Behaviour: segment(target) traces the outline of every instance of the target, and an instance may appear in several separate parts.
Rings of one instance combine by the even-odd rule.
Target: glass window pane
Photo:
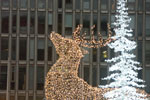
[[[146,33],[146,36],[150,36],[150,15],[146,15],[146,31],[145,29]]]
[[[15,88],[15,83],[16,79],[15,81],[16,75],[16,68],[17,67],[13,66],[11,68],[11,88],[10,86],[11,90],[14,90]]]
[[[12,13],[12,33],[16,33],[17,25],[16,26],[17,20],[17,13],[18,12],[14,11]]]
[[[90,32],[90,14],[84,13],[83,14],[83,32],[86,32],[87,34],[88,36]]]
[[[52,44],[51,40],[48,40],[48,61],[52,61]]]
[[[33,100],[33,96],[29,96],[29,100]]]
[[[12,38],[12,43],[11,47],[12,49],[11,50],[11,54],[12,60],[16,60],[16,38]]]
[[[23,8],[27,8],[27,0],[20,0],[20,7]]]
[[[75,18],[75,20],[76,28],[78,24],[79,26],[80,22],[80,13],[76,13]]]
[[[146,89],[145,87],[146,91],[146,92],[150,93],[150,78],[149,80],[150,72],[150,68],[145,68],[145,72],[146,80],[145,78],[146,84]]]
[[[43,90],[44,86],[44,67],[42,66],[38,66],[37,69],[37,90]]]
[[[143,2],[145,1],[141,0],[138,0],[138,10],[141,11],[143,10]]]
[[[37,96],[36,99],[39,100],[45,100],[44,97],[45,96]]]
[[[101,0],[101,9],[103,10],[107,10],[108,8],[108,0]]]
[[[0,94],[0,100],[6,100],[6,94]]]
[[[10,100],[15,100],[15,96],[10,96]]]
[[[30,53],[29,51],[30,56],[30,60],[34,60],[35,50],[35,43],[34,38],[30,38]]]
[[[24,66],[20,66],[19,69],[19,82],[18,80],[19,84],[19,88],[18,86],[19,90],[25,90],[26,86],[26,67]],[[22,100],[21,98],[20,100]]]
[[[0,66],[0,90],[6,90],[7,86],[7,66]],[[0,100],[1,100],[1,99],[0,98]]]
[[[30,65],[29,68],[29,82],[28,86],[29,84],[29,89],[32,90],[33,90],[34,84],[34,65]]]
[[[52,9],[53,5],[53,0],[48,0],[48,8]]]
[[[93,48],[93,62],[97,62],[97,48]]]
[[[145,60],[147,64],[150,64],[150,41],[146,41],[145,50]]]
[[[93,0],[93,9],[97,10],[98,6],[98,0]]]
[[[111,11],[115,11],[116,9],[116,0],[111,0]]]
[[[20,12],[20,34],[27,34],[27,12]]]
[[[107,29],[108,17],[107,15],[101,15],[101,34],[103,35],[107,35]]]
[[[83,0],[83,9],[90,9],[90,0]]]
[[[1,25],[2,23],[1,27],[2,25],[2,33],[8,33],[9,31],[9,12],[7,11],[2,11],[2,18],[1,22],[2,20]]]
[[[129,15],[131,19],[130,23],[129,24],[129,29],[130,27],[133,31],[132,34],[135,35],[135,15]]]
[[[75,0],[76,5],[76,9],[80,9],[80,6],[81,2],[80,4],[81,0]]]
[[[8,38],[1,38],[1,59],[3,60],[7,60],[8,58],[8,42],[9,44]]]
[[[2,7],[9,7],[10,0],[3,0],[1,1],[2,3]]]
[[[52,13],[48,13],[48,33],[49,35],[52,31]]]
[[[45,46],[44,43],[45,45],[44,41],[45,43],[44,39],[38,39],[38,43],[37,52],[37,59],[40,60],[44,60],[44,54],[45,56],[44,51]]]
[[[27,42],[26,38],[20,38],[19,45],[19,59],[22,60],[26,60],[27,50]]]
[[[45,12],[38,12],[38,33],[40,34],[44,34],[45,32]],[[42,1],[43,1],[44,0],[42,0]]]
[[[35,8],[35,0],[30,0],[30,6],[31,8]]]
[[[89,73],[90,75],[89,69],[89,65],[85,65],[84,68],[84,79],[88,84],[89,82]]]
[[[58,0],[58,8],[62,8],[62,0]]]
[[[108,57],[107,47],[102,47],[104,48],[100,48],[100,60],[101,62],[105,62],[105,61]]]
[[[46,0],[38,0],[38,8],[44,9],[46,4]]]
[[[17,0],[12,0],[13,9],[14,8],[18,7],[17,6]]]
[[[137,30],[138,36],[142,36],[143,30],[143,15],[138,15],[138,19],[137,22],[138,20],[137,24],[138,22],[137,26]]]
[[[85,62],[89,62],[89,58],[90,60],[89,55],[90,54],[85,54],[83,58],[84,63]],[[91,50],[88,48],[83,48],[89,52]]]
[[[58,33],[61,34],[62,32],[62,14],[60,12],[58,15],[58,26],[57,30],[58,28]],[[60,1],[61,1],[62,0],[60,0]]]
[[[105,80],[101,80],[107,76],[107,68],[100,68],[100,85],[106,85],[107,83],[107,81]]]
[[[30,19],[30,33],[33,34],[35,33],[35,12],[31,12]]]
[[[134,10],[135,8],[135,0],[128,0],[128,6],[129,10]]]
[[[25,96],[18,96],[18,100],[25,100]]]
[[[138,60],[141,64],[142,63],[143,53],[143,48],[142,50],[143,44],[142,45],[143,42],[142,41],[138,41]]]
[[[72,14],[66,14],[65,17],[65,34],[68,35],[72,35]]]
[[[72,9],[73,5],[72,6],[73,0],[65,0],[66,8],[67,9]]]
[[[97,14],[94,14],[93,19],[93,25],[95,25],[94,31],[94,35],[97,35],[98,31],[97,33],[97,28],[98,24],[97,26],[98,18]]]
[[[92,71],[92,84],[93,86],[97,86],[97,67],[95,66],[93,66]]]
[[[150,11],[150,0],[146,0],[146,4],[145,2],[146,6],[146,11]]]

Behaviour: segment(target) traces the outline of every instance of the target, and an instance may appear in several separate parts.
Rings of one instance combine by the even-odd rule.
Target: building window
[[[52,13],[48,13],[48,33],[49,35],[52,31]]]
[[[146,0],[146,4],[145,2],[146,6],[145,10],[146,8],[146,11],[150,11],[150,0]]]
[[[52,61],[52,44],[51,40],[48,40],[48,61]]]
[[[34,84],[34,65],[30,65],[29,68],[29,82],[28,87],[29,85],[29,90],[33,90]]]
[[[1,1],[2,3],[2,7],[9,7],[10,0],[3,0]]]
[[[115,11],[116,9],[116,0],[111,0],[111,11]]]
[[[25,100],[25,96],[18,96],[18,100]]]
[[[83,0],[83,9],[90,9],[90,0]]]
[[[12,0],[12,4],[13,8],[16,8],[17,6],[17,0]]]
[[[0,96],[0,100],[6,100],[6,94],[2,94],[1,92]]]
[[[19,66],[19,82],[18,80],[19,84],[19,88],[18,86],[19,90],[25,90],[26,86],[26,67],[24,66]]]
[[[12,89],[10,90],[13,90],[15,89],[15,82],[16,72],[16,68],[17,67],[13,66],[11,68],[11,84],[10,82],[11,86],[10,88]]]
[[[128,0],[128,6],[129,10],[135,10],[135,0]]]
[[[102,47],[104,48],[100,48],[100,60],[101,62],[105,62],[105,61],[108,57],[107,47]]]
[[[103,68],[105,67],[101,68],[101,65],[100,67],[100,85],[106,85],[107,84],[107,80],[103,80],[103,78],[107,77],[107,68]]]
[[[38,39],[38,43],[37,52],[37,59],[40,60],[44,60],[44,51],[45,43],[44,39]]]
[[[27,8],[27,0],[20,0],[20,7],[23,8]]]
[[[58,0],[58,8],[62,8],[62,0]]]
[[[20,34],[27,34],[27,12],[20,12]]]
[[[97,86],[97,66],[93,65],[92,68],[92,86]]]
[[[94,35],[97,35],[98,31],[97,33],[97,26],[98,28],[97,21],[98,23],[98,18],[97,14],[94,14],[93,19],[93,25],[95,25],[94,31]]]
[[[12,33],[16,33],[17,26],[16,22],[17,24],[17,13],[18,12],[14,11],[12,13]]]
[[[101,14],[101,33],[104,37],[104,34],[106,37],[107,33],[107,26],[108,20],[108,16],[103,14],[102,16]]]
[[[98,8],[98,0],[93,0],[93,9],[97,10]]]
[[[138,0],[138,10],[141,11],[143,10],[143,2],[145,1],[141,0]]]
[[[11,54],[12,60],[16,60],[16,38],[12,38],[12,43],[11,47],[12,49],[11,50]]]
[[[140,14],[136,17],[138,17],[137,24],[137,30],[138,36],[142,36],[143,30],[143,15]]]
[[[53,0],[48,0],[48,8],[52,9],[53,5]]]
[[[43,90],[44,84],[44,67],[42,66],[38,66],[37,69],[37,90]]]
[[[108,0],[101,0],[101,10],[108,10]]]
[[[77,27],[80,23],[80,13],[76,13],[75,18],[75,26]]]
[[[58,26],[57,30],[58,28],[58,33],[61,34],[62,32],[62,14],[60,12],[58,15]],[[58,0],[60,1],[62,0]]]
[[[46,4],[46,0],[38,0],[38,8],[43,9],[44,9]]]
[[[142,61],[143,57],[142,59],[143,53],[143,48],[142,50],[143,44],[142,45],[143,42],[142,41],[138,41],[138,48],[137,46],[138,54],[138,60],[141,64],[142,62]]]
[[[45,32],[45,12],[38,12],[38,33],[40,34],[44,34]],[[42,0],[42,1],[43,1],[44,0]]]
[[[131,20],[129,24],[129,29],[130,27],[133,31],[132,34],[135,35],[135,15],[130,15]]]
[[[7,66],[0,66],[0,90],[6,90],[7,86]]]
[[[27,52],[27,42],[26,38],[20,38],[19,45],[19,59],[22,60],[26,60]]]
[[[145,71],[145,75],[146,79],[145,77],[146,85],[146,89],[145,87],[146,91],[146,92],[150,93],[150,78],[149,80],[150,72],[150,68],[147,68],[146,66]]]
[[[9,12],[7,11],[2,11],[2,21],[1,19],[2,23],[1,22],[2,25],[2,33],[8,33],[9,31]],[[6,0],[4,0],[4,1],[5,1]]]
[[[90,58],[89,59],[90,55],[88,54],[85,54],[83,58],[84,63],[85,62],[89,62]],[[88,48],[82,48],[85,49],[87,51],[88,51],[89,54],[90,49]]]
[[[88,37],[90,34],[90,14],[86,13],[83,13],[83,32],[86,32]]]
[[[84,80],[89,84],[90,83],[89,76],[90,74],[89,65],[85,65],[84,68]]]
[[[145,33],[146,31],[146,36],[150,36],[150,23],[149,25],[150,19],[150,15],[146,15],[146,28]]]
[[[35,50],[35,43],[34,38],[30,38],[30,48],[29,46],[30,52],[29,51],[30,56],[30,60],[34,60]]]
[[[76,9],[80,9],[80,6],[81,2],[80,4],[81,0],[75,0]]]
[[[67,9],[72,9],[73,5],[72,2],[73,4],[73,0],[65,0],[66,8]]]
[[[68,35],[72,35],[72,14],[66,14],[65,17],[65,34]]]
[[[97,48],[93,48],[93,62],[97,62]]]
[[[35,32],[35,12],[31,12],[30,17],[30,34],[34,34]]]
[[[35,8],[35,0],[30,0],[30,8]]]
[[[150,64],[150,41],[146,41],[145,48],[145,62],[148,64]]]
[[[1,38],[1,60],[7,60],[8,58],[8,42],[9,44],[8,38]]]

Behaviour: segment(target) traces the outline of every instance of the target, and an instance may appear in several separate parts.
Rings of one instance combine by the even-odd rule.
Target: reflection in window
[[[149,80],[150,72],[150,68],[145,68],[145,75],[146,79],[145,77],[146,85],[146,92],[150,93],[150,78]]]
[[[72,35],[72,14],[66,14],[65,17],[65,34],[68,35]]]
[[[35,8],[35,0],[30,0],[30,8]]]
[[[40,34],[44,34],[45,32],[45,12],[38,12],[38,33]],[[44,0],[42,0],[42,1],[43,1]]]
[[[86,32],[87,34],[88,36],[90,32],[90,15],[86,13],[83,13],[83,32]]]
[[[93,48],[93,62],[96,62],[97,60],[97,48]]]
[[[138,10],[141,11],[143,10],[143,2],[145,1],[141,0],[138,0]]]
[[[101,15],[101,34],[103,35],[107,35],[107,29],[108,17],[107,15]]]
[[[0,66],[0,90],[6,90],[7,84],[7,66]]]
[[[12,38],[11,53],[12,60],[16,60],[16,38]]]
[[[98,0],[93,0],[93,9],[96,9],[97,11],[98,7]]]
[[[89,73],[90,75],[89,69],[89,65],[85,65],[84,68],[84,79],[88,84],[89,82]]]
[[[58,16],[58,33],[61,34],[62,32],[62,14],[59,13]],[[60,1],[62,0],[58,0]]]
[[[16,68],[17,67],[13,66],[11,68],[11,90],[14,90],[15,88],[15,82],[16,72]]]
[[[107,10],[108,8],[108,0],[101,0],[101,9],[103,10]]]
[[[20,34],[26,34],[27,32],[27,12],[20,12]]]
[[[33,90],[34,84],[34,65],[30,65],[29,68],[29,84],[28,85],[30,90]]]
[[[44,48],[45,44],[44,46],[45,42],[44,44],[44,39],[38,39],[38,43],[37,52],[37,59],[40,60],[44,60]]]
[[[2,21],[1,19],[2,23],[1,27],[2,25],[2,33],[8,33],[9,31],[9,12],[7,11],[2,11]],[[6,0],[4,0],[4,1],[5,1]]]
[[[25,90],[26,86],[26,70],[25,66],[20,66],[19,69],[19,82],[18,80],[19,84],[19,88],[18,86],[19,90]],[[21,98],[20,100],[22,100]]]
[[[58,8],[62,8],[62,0],[58,0]]]
[[[80,24],[80,13],[76,13],[75,18],[75,26],[78,27],[76,26]]]
[[[130,15],[131,20],[129,24],[129,29],[130,27],[133,31],[132,34],[135,35],[135,15]]]
[[[9,7],[10,0],[3,0],[1,1],[2,3],[2,7]]]
[[[27,0],[20,0],[20,7],[23,8],[27,8]]]
[[[85,54],[83,58],[84,63],[85,62],[89,62],[89,54]],[[89,53],[90,49],[88,48],[82,48],[88,51]]]
[[[111,24],[110,22],[111,28],[112,28],[116,27],[112,24],[115,22],[115,15],[113,13],[111,16]]]
[[[14,11],[12,13],[12,33],[16,33],[16,29],[17,29],[16,25],[17,21],[17,13],[18,12]]]
[[[30,53],[29,51],[30,56],[30,60],[34,60],[34,57],[35,53],[34,55],[35,49],[35,43],[34,38],[31,38],[29,44],[30,42],[29,46],[30,44],[29,50],[30,48]]]
[[[90,9],[90,0],[83,0],[83,9]]]
[[[93,66],[92,71],[92,84],[93,86],[97,86],[97,67],[95,66]]]
[[[95,25],[94,31],[94,35],[97,35],[97,28],[98,24],[97,26],[98,17],[97,14],[94,14],[93,19],[93,25]]]
[[[46,0],[38,0],[38,8],[44,9],[46,4]]]
[[[8,45],[9,41],[8,43],[8,38],[1,38],[1,59],[3,60],[7,60],[8,58]]]
[[[65,0],[66,8],[67,9],[72,9],[72,8],[73,4],[72,6],[73,0]]]
[[[135,0],[128,0],[128,6],[129,10],[134,10],[135,8]]]
[[[100,48],[100,60],[101,62],[105,62],[105,61],[108,57],[107,47],[102,47],[104,48]]]
[[[107,81],[102,79],[105,78],[107,75],[107,68],[100,68],[100,85],[106,85],[107,83]]]
[[[43,90],[44,84],[44,67],[42,66],[38,66],[37,69],[37,90]]]
[[[48,13],[48,33],[49,35],[52,31],[52,13]]]
[[[20,38],[19,45],[19,59],[22,60],[26,60],[27,50],[27,43],[26,38]]]
[[[35,12],[31,12],[30,17],[30,33],[33,34],[34,34],[35,30]]]
[[[52,9],[53,5],[53,0],[48,0],[48,8]]]
[[[80,0],[75,0],[76,5],[76,9],[80,9],[80,3],[81,5]]]
[[[145,60],[147,64],[150,64],[150,41],[146,41],[145,50]]]
[[[48,42],[48,61],[52,61],[52,43],[49,39]]]
[[[146,31],[145,29],[146,33],[146,36],[150,36],[150,22],[149,24],[150,20],[150,15],[146,15]]]
[[[143,44],[142,46],[142,41],[138,41],[138,60],[141,64],[142,63],[142,59],[143,53],[142,55],[143,52],[143,48],[142,50]]]
[[[146,11],[150,11],[150,0],[146,0],[146,4],[145,2],[146,6],[145,10],[146,8]]]
[[[143,26],[143,15],[139,14],[138,17],[138,19],[137,22],[138,20],[137,25],[137,30],[138,36],[142,36],[143,31],[143,27],[140,26]]]

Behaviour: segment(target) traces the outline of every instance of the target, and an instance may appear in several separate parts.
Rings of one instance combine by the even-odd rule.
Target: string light
[[[106,89],[101,88],[93,87],[86,82],[82,79],[78,77],[78,68],[80,63],[80,59],[82,58],[84,54],[88,53],[87,51],[81,48],[81,46],[91,48],[96,48],[106,46],[112,40],[111,37],[111,32],[110,34],[108,38],[109,39],[103,40],[100,34],[99,35],[99,39],[97,42],[92,35],[91,41],[87,41],[84,36],[87,34],[85,32],[82,36],[82,38],[79,34],[81,30],[82,25],[79,25],[74,32],[73,39],[70,39],[62,37],[60,34],[53,32],[51,33],[50,38],[52,41],[54,45],[59,56],[59,58],[56,62],[51,68],[47,74],[46,80],[45,83],[45,92],[46,100],[106,100],[103,96],[104,93],[111,90],[110,88],[104,88]],[[92,31],[94,27],[93,25],[92,29]]]

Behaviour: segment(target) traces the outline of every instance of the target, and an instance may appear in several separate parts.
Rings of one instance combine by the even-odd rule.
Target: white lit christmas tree
[[[114,51],[118,56],[108,60],[105,60],[112,65],[110,66],[109,70],[109,73],[113,73],[108,76],[109,77],[104,78],[104,80],[108,80],[113,81],[108,84],[109,85],[101,86],[103,88],[113,88],[112,91],[110,91],[104,94],[105,97],[109,100],[144,100],[145,95],[136,92],[137,88],[142,88],[145,86],[141,84],[140,85],[137,83],[143,83],[143,80],[137,78],[138,74],[137,71],[142,69],[136,66],[140,63],[136,61],[134,61],[135,55],[131,53],[136,47],[136,43],[133,41],[128,39],[132,37],[132,31],[129,27],[129,24],[131,20],[128,15],[128,9],[126,5],[127,1],[128,0],[117,0],[117,8],[116,13],[117,12],[116,17],[115,15],[116,21],[112,24],[114,24],[115,28],[114,30],[116,34],[113,38],[116,40],[108,45],[111,49],[114,49]]]

